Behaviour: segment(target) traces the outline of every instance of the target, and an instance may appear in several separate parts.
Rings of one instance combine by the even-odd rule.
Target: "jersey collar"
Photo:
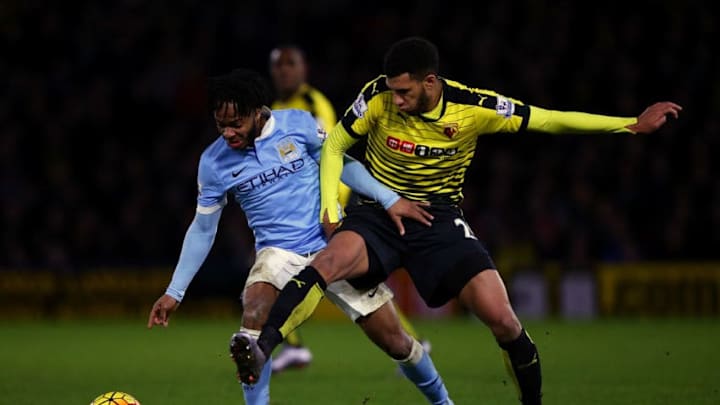
[[[275,127],[275,119],[272,113],[272,111],[270,116],[264,125],[259,136],[255,139],[255,141],[260,140],[262,140],[270,136],[270,134],[274,131]]]

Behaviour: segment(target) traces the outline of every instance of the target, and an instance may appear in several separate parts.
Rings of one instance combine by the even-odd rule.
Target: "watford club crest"
[[[447,123],[449,124],[444,124],[443,128],[443,132],[448,138],[452,138],[459,130],[459,125],[456,123]]]

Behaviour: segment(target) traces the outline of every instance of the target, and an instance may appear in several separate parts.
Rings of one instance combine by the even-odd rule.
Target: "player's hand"
[[[427,226],[432,226],[431,222],[434,218],[425,208],[430,206],[429,202],[422,202],[412,201],[401,197],[397,202],[390,207],[387,211],[391,219],[396,225],[401,236],[405,234],[405,229],[401,219],[406,218],[415,220]]]
[[[340,224],[338,223],[332,223],[330,222],[327,210],[326,209],[323,215],[322,226],[325,234],[326,240],[329,240],[338,226]]]
[[[149,316],[147,327],[151,328],[156,325],[160,325],[167,327],[170,314],[176,310],[179,305],[179,302],[170,296],[165,294],[156,301],[153,306]]]
[[[638,118],[637,123],[626,127],[627,128],[636,133],[648,134],[654,132],[667,122],[667,116],[669,115],[676,119],[677,119],[682,108],[680,105],[670,102],[658,102],[648,107]]]

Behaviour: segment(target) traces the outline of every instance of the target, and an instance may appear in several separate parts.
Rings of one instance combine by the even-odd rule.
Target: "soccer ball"
[[[126,393],[116,391],[112,391],[101,395],[92,401],[90,405],[141,405],[139,401],[132,396]]]

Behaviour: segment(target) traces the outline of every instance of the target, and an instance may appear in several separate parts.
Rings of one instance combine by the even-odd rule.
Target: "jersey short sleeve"
[[[327,137],[327,132],[317,120],[308,113],[303,113],[300,123],[297,128],[302,135],[308,152],[315,162],[320,162],[320,156],[323,143]]]
[[[478,124],[479,133],[516,133],[526,129],[529,116],[529,108],[520,101],[515,99],[509,98],[490,90],[480,90],[472,89],[477,92],[480,98],[479,107],[475,109],[475,119]]]
[[[203,155],[200,160],[198,168],[198,174],[197,178],[198,186],[198,193],[197,200],[198,210],[206,210],[206,213],[211,213],[225,205],[226,199],[226,192],[225,188],[217,174],[217,170],[213,166],[213,162]]]
[[[318,122],[314,129],[308,136],[308,150],[312,157],[316,162],[320,162],[320,157],[323,143],[327,137],[327,132]]]
[[[366,84],[352,104],[346,111],[341,121],[344,128],[352,137],[358,138],[367,134],[373,126],[377,118],[381,115],[384,110],[384,106],[381,93],[387,89],[383,75],[379,77]]]

